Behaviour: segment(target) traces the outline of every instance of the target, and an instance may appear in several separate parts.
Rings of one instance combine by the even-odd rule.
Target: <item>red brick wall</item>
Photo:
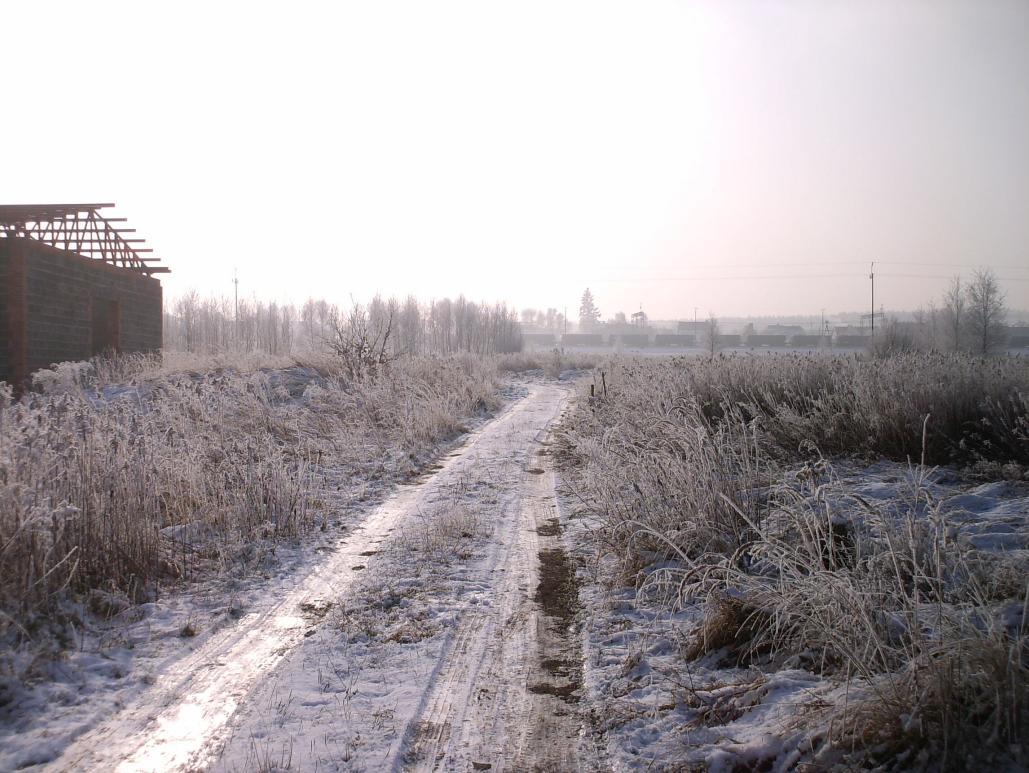
[[[0,239],[0,269],[9,279],[12,267],[17,266],[19,250],[24,253],[24,339],[25,343],[24,366],[25,375],[58,362],[86,359],[93,355],[93,305],[116,302],[120,311],[118,338],[120,350],[124,352],[156,351],[162,347],[162,293],[159,281],[131,270],[116,267],[26,239]],[[7,374],[0,377],[13,380],[19,377],[18,351],[13,351],[18,341],[17,286],[5,280],[8,292],[2,311],[8,331]]]

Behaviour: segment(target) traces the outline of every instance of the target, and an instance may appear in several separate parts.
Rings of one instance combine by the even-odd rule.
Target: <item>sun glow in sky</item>
[[[365,299],[372,294],[456,295],[576,313],[580,293],[590,285],[605,316],[640,307],[659,319],[702,315],[811,313],[866,309],[869,261],[877,261],[877,307],[913,310],[941,293],[949,276],[993,265],[1011,306],[1029,309],[1029,4],[1023,0],[958,2],[483,2],[472,2],[258,3],[5,3],[0,9],[0,69],[6,77],[0,134],[6,157],[0,176],[0,203],[114,201],[174,273],[162,279],[171,297],[190,289],[229,296],[238,269],[241,293],[267,299]]]

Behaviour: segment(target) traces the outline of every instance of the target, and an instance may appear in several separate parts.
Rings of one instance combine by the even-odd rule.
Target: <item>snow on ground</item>
[[[557,493],[545,435],[569,394],[563,385],[522,377],[506,410],[445,450],[443,464],[388,496],[385,480],[357,487],[330,473],[319,497],[331,512],[331,529],[301,544],[267,544],[256,547],[247,572],[221,577],[151,604],[131,607],[101,593],[92,602],[112,615],[101,631],[82,633],[63,658],[40,660],[37,683],[26,691],[7,686],[9,700],[0,729],[0,770],[37,767],[52,770],[518,770],[625,769],[680,770],[788,769],[818,741],[802,718],[817,715],[861,694],[789,661],[742,668],[723,666],[715,652],[689,664],[682,656],[702,612],[693,607],[674,613],[618,584],[613,561],[597,562],[585,523]],[[1015,562],[1029,560],[1029,486],[1023,483],[974,483],[943,469],[929,485],[957,539]],[[885,462],[868,467],[842,463],[836,470],[843,483],[866,500],[901,503],[911,492],[909,467]]]
[[[546,430],[568,395],[560,384],[529,384],[520,398],[456,447],[438,470],[404,486],[375,509],[355,508],[345,488],[336,498],[327,485],[325,506],[339,509],[340,530],[301,546],[277,546],[263,581],[222,579],[207,587],[127,611],[112,625],[110,642],[87,640],[68,659],[68,679],[39,684],[5,726],[0,769],[40,766],[53,770],[302,769],[512,769],[577,767],[581,729],[575,709],[580,669],[571,618],[549,609],[560,594],[547,594],[548,559],[563,556],[556,516],[553,471],[539,453]]]
[[[576,517],[574,503],[562,497],[560,506],[569,531],[568,541],[579,564],[580,593],[584,608],[585,684],[591,731],[613,770],[665,770],[730,771],[744,769],[787,771],[805,754],[809,765],[821,739],[809,729],[819,722],[799,721],[814,714],[828,718],[830,709],[867,697],[859,684],[845,685],[798,667],[798,658],[757,667],[728,667],[720,663],[719,651],[690,662],[683,655],[704,615],[699,605],[673,613],[618,581],[616,562],[609,557],[598,564],[588,537],[588,523]],[[944,469],[934,473],[928,486],[958,539],[982,550],[995,551],[995,557],[1014,566],[1029,567],[1029,484],[1012,482],[977,483]],[[911,497],[911,469],[906,465],[882,462],[873,465],[839,464],[837,474],[850,491],[866,498],[899,505]]]
[[[324,624],[310,629],[310,634],[249,697],[214,768],[243,771],[259,766],[305,769],[502,769],[526,753],[523,724],[530,713],[530,685],[534,680],[532,625],[536,534],[527,506],[527,489],[543,471],[529,465],[544,431],[565,393],[557,387],[533,387],[530,399],[499,419],[484,438],[423,486],[409,507],[409,520],[377,548],[354,585],[329,602]],[[571,739],[577,743],[579,725],[573,725]]]
[[[268,540],[252,544],[228,569],[200,582],[178,588],[154,602],[134,606],[122,597],[95,590],[85,605],[68,605],[67,614],[71,621],[87,620],[87,625],[72,623],[75,639],[47,654],[30,649],[8,653],[7,673],[0,671],[0,771],[29,768],[55,762],[56,769],[68,769],[59,757],[72,741],[164,682],[168,674],[197,661],[197,653],[222,645],[244,621],[266,619],[284,594],[296,589],[313,568],[344,546],[361,522],[385,499],[397,481],[405,479],[409,458],[390,475],[389,460],[377,459],[375,476],[354,475],[353,469],[322,464],[313,478],[318,484],[313,496],[328,513],[326,529],[292,542]],[[434,454],[417,462],[423,467],[458,448],[489,422],[486,416],[471,422],[472,433],[441,445]],[[526,386],[512,382],[503,389],[509,403],[525,397]],[[103,399],[139,399],[133,388],[108,390]],[[27,684],[13,674],[30,675]]]

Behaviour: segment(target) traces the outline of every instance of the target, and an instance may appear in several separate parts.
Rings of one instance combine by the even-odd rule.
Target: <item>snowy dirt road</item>
[[[404,487],[369,515],[329,554],[267,604],[204,641],[196,650],[152,676],[153,684],[102,725],[81,736],[48,769],[143,771],[172,770],[571,770],[597,767],[586,748],[578,704],[583,678],[575,575],[564,548],[545,436],[569,395],[563,385],[535,383],[499,416],[476,431],[432,474]]]

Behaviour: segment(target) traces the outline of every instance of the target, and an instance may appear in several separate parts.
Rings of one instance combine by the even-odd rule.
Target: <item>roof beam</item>
[[[123,252],[138,253],[149,253],[153,252],[153,248],[130,248],[127,250],[121,250],[116,246],[106,248],[94,247],[85,247],[77,251],[81,252],[98,253],[102,254]]]
[[[0,213],[6,210],[17,211],[56,212],[58,211],[73,212],[80,212],[93,211],[97,209],[115,207],[114,203],[88,203],[84,204],[26,204],[0,205]]]
[[[99,244],[112,245],[116,246],[123,243],[144,243],[146,240],[142,238],[112,238],[106,239],[93,236],[79,236],[73,233],[54,232],[46,235],[48,239],[58,242],[64,242],[80,244]]]

